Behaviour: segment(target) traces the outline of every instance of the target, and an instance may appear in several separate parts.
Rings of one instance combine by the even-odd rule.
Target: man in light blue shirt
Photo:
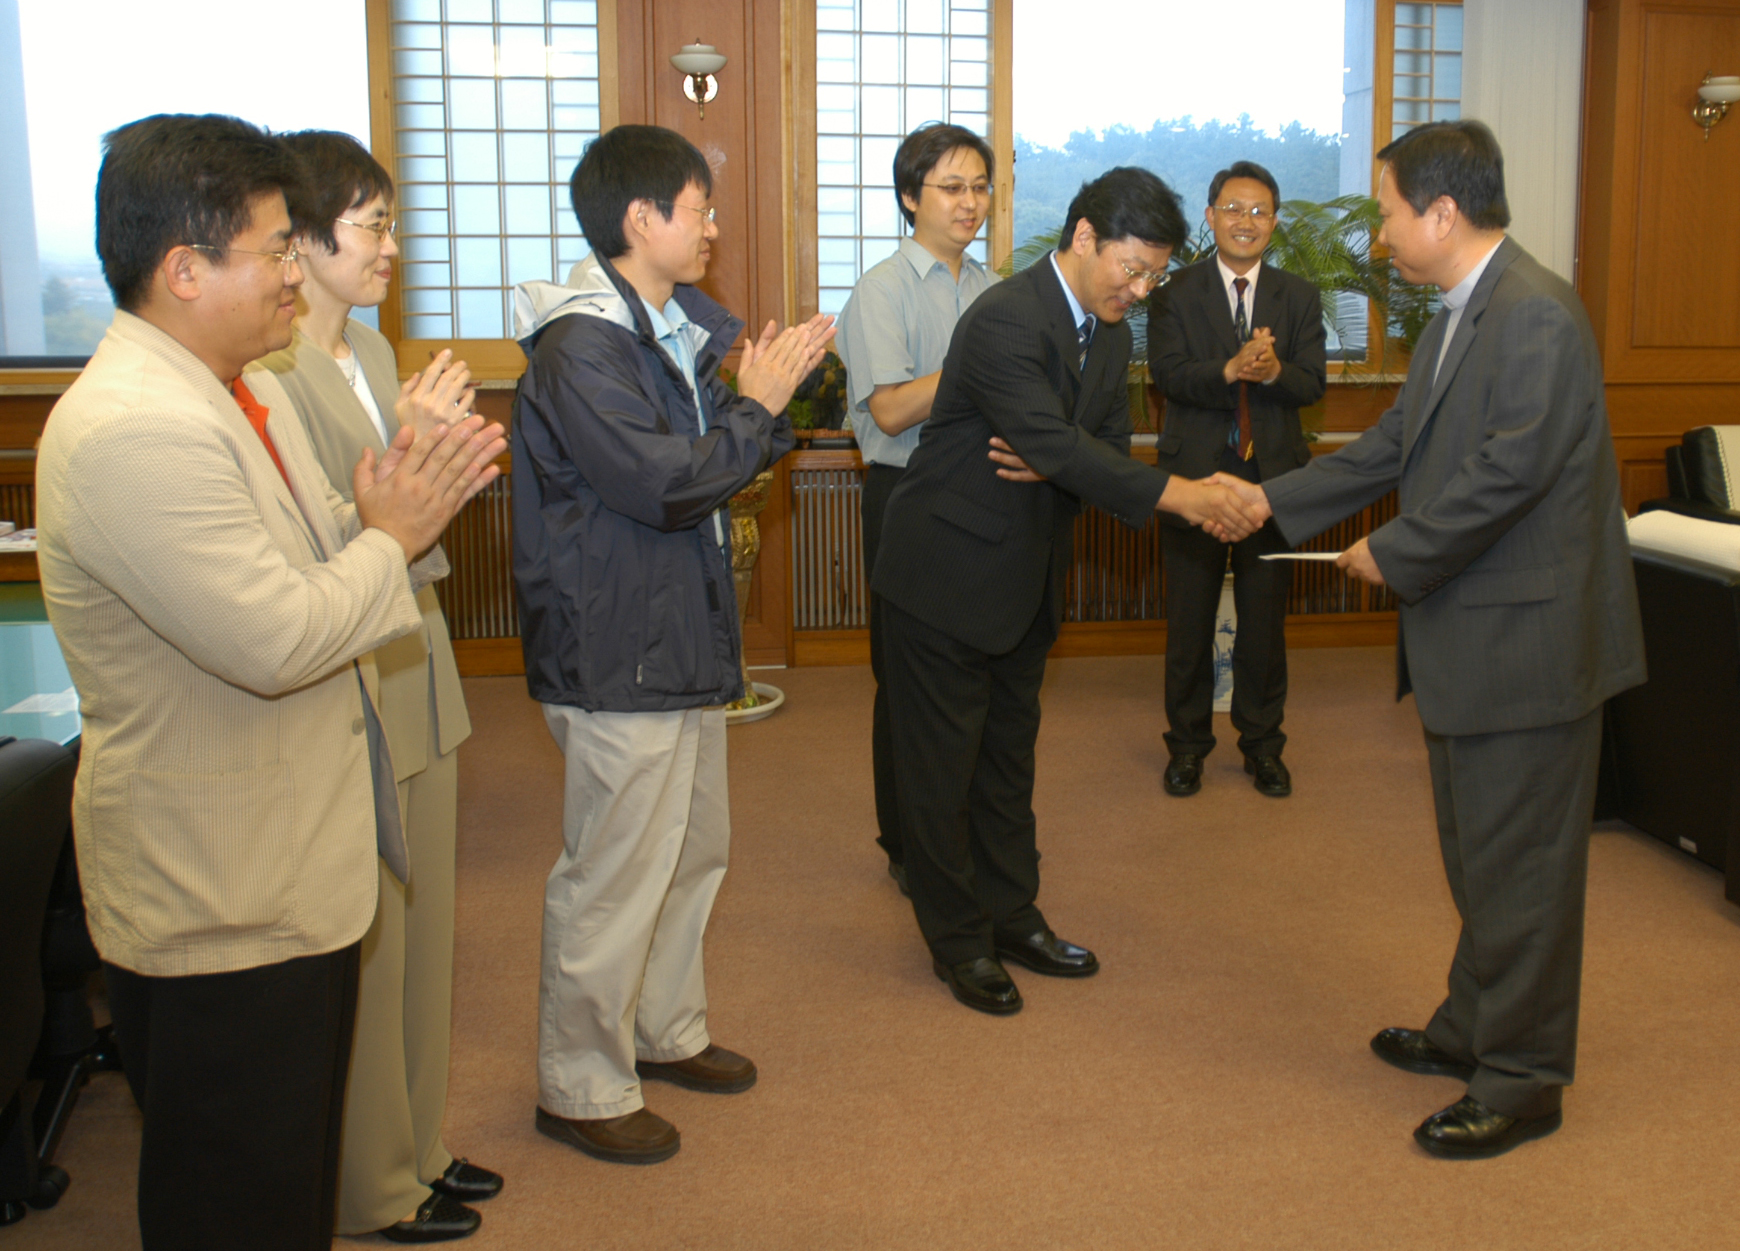
[[[957,319],[998,277],[966,253],[988,216],[994,157],[984,138],[959,126],[931,122],[908,135],[896,153],[893,173],[899,209],[913,232],[894,253],[864,273],[839,317],[838,349],[847,371],[851,420],[867,470],[862,496],[865,575],[873,571],[886,499],[900,479],[929,413]],[[887,699],[882,684],[882,655],[877,598],[872,592],[870,607],[871,665],[877,684],[873,715],[872,750],[879,843],[888,856],[890,876],[906,891],[893,771]]]

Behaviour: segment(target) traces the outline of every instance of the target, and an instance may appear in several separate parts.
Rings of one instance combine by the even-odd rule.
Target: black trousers
[[[343,1098],[354,1025],[360,943],[336,952],[228,973],[152,978],[105,964],[111,1011],[127,1077],[144,1116],[138,1187],[138,1209],[143,1251],[328,1251],[333,1239]]]
[[[934,956],[947,965],[993,955],[995,937],[1024,938],[1046,927],[1035,902],[1039,885],[1036,825],[1032,807],[1036,739],[1040,720],[1039,693],[1048,652],[1057,635],[1057,616],[1048,597],[1019,645],[1001,656],[982,653],[883,600],[884,658],[907,875],[919,927]]]
[[[1246,756],[1280,754],[1287,740],[1281,729],[1287,690],[1287,669],[1284,625],[1293,572],[1291,561],[1261,561],[1261,555],[1291,550],[1272,519],[1250,537],[1228,546],[1197,528],[1161,524],[1166,587],[1167,633],[1165,708],[1169,728],[1164,737],[1170,754],[1208,755],[1217,742],[1212,731],[1214,684],[1214,629],[1223,583],[1229,562],[1233,573],[1237,629],[1233,649],[1232,723],[1239,732],[1239,747]],[[1253,482],[1259,479],[1253,462],[1241,461],[1228,449],[1223,454],[1221,468]]]
[[[1441,849],[1451,893],[1463,922],[1444,1001],[1426,1028],[1431,1041],[1452,1055],[1478,1065],[1467,1093],[1505,1115],[1534,1118],[1557,1110],[1574,1075],[1579,1010],[1589,836],[1599,769],[1602,712],[1599,708],[1575,722],[1526,730],[1452,738],[1426,733]]]
[[[872,743],[873,784],[879,834],[876,840],[893,864],[903,863],[903,854],[884,666],[880,597],[871,591],[869,599],[869,625],[871,666],[876,688],[873,704]],[[868,463],[861,496],[861,514],[866,580],[873,573],[887,499],[905,473],[905,467]]]

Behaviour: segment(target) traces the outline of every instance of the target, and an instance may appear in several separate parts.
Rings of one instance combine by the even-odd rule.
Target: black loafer
[[[466,1158],[455,1158],[439,1179],[429,1183],[433,1189],[462,1201],[475,1202],[490,1199],[501,1192],[503,1185],[502,1175],[472,1164]]]
[[[480,1214],[446,1194],[436,1191],[418,1207],[413,1217],[377,1231],[386,1239],[404,1243],[428,1243],[455,1240],[467,1237],[477,1230],[483,1221]]]
[[[933,968],[938,978],[946,983],[957,1000],[968,1007],[991,1014],[1003,1015],[1018,1012],[1023,1003],[1018,989],[1001,965],[995,959],[982,957],[950,966],[933,958]]]
[[[1414,1138],[1425,1151],[1442,1158],[1469,1159],[1489,1158],[1505,1153],[1527,1141],[1549,1135],[1562,1127],[1562,1112],[1557,1110],[1540,1117],[1516,1118],[1497,1112],[1472,1097],[1467,1097],[1431,1116],[1414,1131]]]
[[[1061,977],[1083,977],[1092,975],[1100,969],[1097,959],[1093,952],[1059,938],[1048,928],[1020,940],[997,940],[994,948],[1000,957],[1013,960],[1038,973]]]
[[[1285,797],[1291,795],[1291,783],[1290,774],[1278,755],[1258,755],[1245,758],[1245,772],[1252,775],[1255,788],[1261,794],[1271,797]]]
[[[1163,788],[1167,794],[1180,797],[1195,794],[1200,790],[1203,759],[1197,754],[1181,753],[1171,757],[1163,777]]]
[[[888,873],[895,883],[903,896],[910,899],[911,895],[905,868],[902,862],[890,861],[888,865]]]
[[[1399,1068],[1418,1074],[1455,1077],[1465,1081],[1472,1079],[1476,1068],[1474,1064],[1461,1061],[1430,1042],[1424,1031],[1397,1027],[1382,1030],[1372,1038],[1370,1045],[1374,1053],[1387,1062]]]

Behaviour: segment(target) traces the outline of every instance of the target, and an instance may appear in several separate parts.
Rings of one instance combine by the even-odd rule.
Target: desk
[[[44,739],[72,747],[81,736],[82,724],[73,685],[51,626],[45,622],[0,622],[0,736]]]

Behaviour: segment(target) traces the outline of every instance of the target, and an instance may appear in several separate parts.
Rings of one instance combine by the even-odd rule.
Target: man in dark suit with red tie
[[[1274,230],[1280,194],[1274,177],[1262,166],[1242,160],[1215,175],[1205,213],[1216,243],[1215,256],[1184,269],[1155,298],[1149,326],[1149,370],[1167,402],[1158,466],[1195,479],[1220,471],[1256,484],[1306,464],[1312,457],[1301,428],[1299,409],[1323,397],[1326,381],[1325,330],[1321,294],[1314,284],[1263,262]],[[1233,653],[1232,722],[1239,732],[1239,747],[1258,792],[1275,798],[1291,794],[1291,778],[1280,757],[1287,737],[1281,730],[1287,685],[1284,621],[1291,584],[1292,562],[1260,558],[1289,548],[1272,522],[1238,543],[1225,544],[1203,531],[1178,524],[1162,525],[1168,631],[1165,693],[1169,763],[1162,782],[1168,795],[1188,796],[1200,790],[1204,758],[1213,750],[1214,628],[1226,569],[1232,566],[1237,624]]]
[[[1138,528],[1156,508],[1243,534],[1252,526],[1229,489],[1172,476],[1130,458],[1126,378],[1132,338],[1124,319],[1130,307],[1164,282],[1169,258],[1187,229],[1173,193],[1149,171],[1121,167],[1082,187],[1067,212],[1059,250],[980,296],[960,319],[945,359],[928,423],[901,481],[888,498],[872,587],[883,603],[884,661],[907,875],[916,915],[939,977],[969,1007],[992,1013],[1015,1012],[1022,1002],[1001,958],[1052,976],[1086,976],[1098,970],[1093,952],[1057,938],[1036,905],[1039,878],[1032,796],[1041,679],[1061,621],[1063,583],[1072,558],[1074,520],[1086,501]]]

